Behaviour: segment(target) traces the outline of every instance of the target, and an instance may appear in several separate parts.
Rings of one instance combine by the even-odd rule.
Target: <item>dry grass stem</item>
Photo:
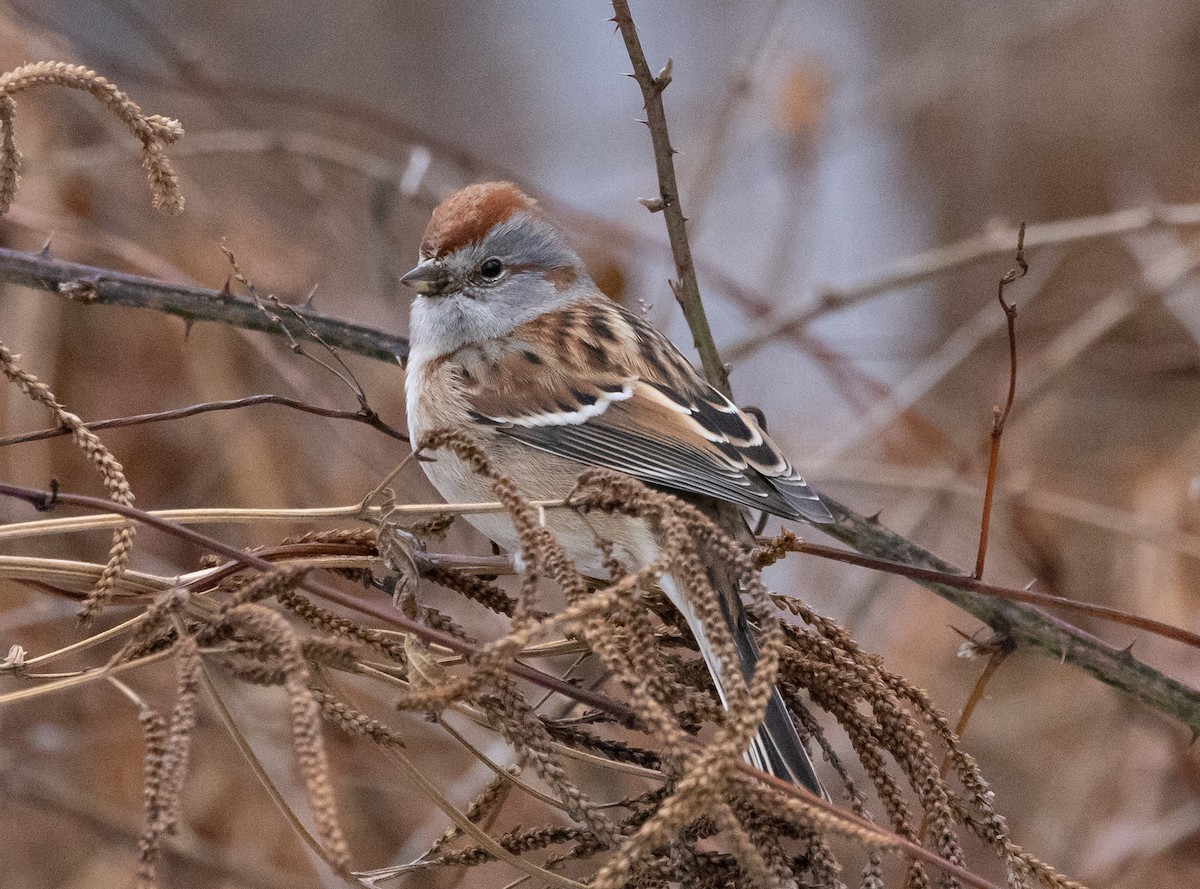
[[[69,412],[56,398],[48,386],[20,367],[17,357],[0,342],[0,367],[7,378],[32,400],[48,408],[61,425],[69,429],[76,444],[101,473],[105,487],[114,501],[129,507],[135,499],[122,467],[94,433],[74,414]],[[107,562],[93,589],[85,600],[80,611],[80,619],[87,623],[112,595],[129,562],[135,531],[134,523],[124,520],[115,531]]]

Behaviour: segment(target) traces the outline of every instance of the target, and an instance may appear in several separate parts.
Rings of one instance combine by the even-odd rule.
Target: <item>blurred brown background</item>
[[[834,3],[696,2],[633,5],[652,66],[675,59],[667,105],[703,288],[739,401],[763,408],[775,435],[815,485],[962,566],[973,562],[992,405],[1002,399],[1009,369],[995,282],[1011,264],[1011,251],[911,282],[935,263],[923,252],[1001,228],[1200,200],[1200,9],[1188,2]],[[691,345],[665,281],[671,272],[661,223],[633,200],[655,192],[652,158],[628,61],[601,2],[38,3],[0,4],[0,68],[46,57],[89,65],[120,84],[147,110],[180,118],[188,134],[172,151],[189,205],[181,217],[153,213],[132,140],[90,97],[46,89],[20,97],[16,137],[27,159],[22,189],[0,228],[2,245],[36,251],[53,232],[53,251],[68,259],[217,287],[229,276],[222,237],[260,287],[297,302],[316,286],[315,309],[396,332],[406,330],[408,297],[395,281],[410,266],[428,210],[452,189],[479,178],[514,177],[563,220],[604,288]],[[1007,292],[1020,306],[1021,388],[1005,440],[988,579],[1113,605],[1193,629],[1200,623],[1200,317],[1195,228],[1155,227],[1030,250],[1031,273]],[[1019,843],[1092,887],[1193,886],[1200,882],[1200,761],[1179,724],[1042,655],[1020,652],[1001,668],[967,733]],[[140,816],[141,740],[134,709],[114,690],[99,685],[0,709],[0,884],[15,887],[129,887]],[[353,408],[345,388],[271,339],[139,312],[77,305],[7,284],[0,292],[0,337],[83,418],[101,418],[267,391]],[[106,434],[143,506],[321,506],[354,502],[403,456],[403,447],[371,430],[267,407]],[[336,886],[290,832],[210,713],[205,712],[165,886]],[[769,578],[776,588],[798,591],[956,716],[983,664],[955,657],[975,621],[910,583],[794,557]],[[331,734],[342,803],[359,865],[373,867],[415,858],[446,826],[367,748]],[[79,637],[71,603],[6,581],[0,584],[0,649],[17,642],[35,654]],[[0,449],[0,478],[39,486],[53,474],[72,490],[96,491],[96,478],[66,441]],[[288,785],[290,737],[277,693],[230,688],[257,749]],[[1200,654],[1120,627],[1085,625],[1172,675],[1196,684]],[[774,334],[763,320],[818,305],[823,294],[897,276],[876,295]],[[403,426],[402,370],[352,360],[376,410]],[[152,534],[141,535],[134,565],[167,575],[191,568],[198,553]],[[106,536],[24,542],[10,552],[101,559]],[[48,418],[9,386],[0,401],[5,433],[43,427]],[[241,526],[217,529],[235,543],[270,542],[289,529]],[[514,874],[498,867],[458,873],[462,886],[504,886]],[[466,804],[486,779],[460,757],[456,801]],[[171,668],[131,680],[148,697],[170,692]],[[403,477],[413,501],[434,499],[416,471]],[[485,544],[457,531],[446,546],[483,552]],[[446,741],[415,723],[412,737]],[[28,512],[0,503],[6,519]]]

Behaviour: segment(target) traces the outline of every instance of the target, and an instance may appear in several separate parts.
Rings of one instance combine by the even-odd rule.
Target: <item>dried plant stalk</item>
[[[0,216],[8,211],[16,191],[21,159],[12,133],[16,105],[12,96],[36,86],[50,85],[85,91],[94,96],[128,127],[141,144],[143,161],[152,189],[154,207],[179,212],[185,206],[178,179],[165,153],[165,147],[183,137],[183,129],[178,121],[159,115],[147,115],[121,90],[105,78],[83,66],[51,61],[41,61],[23,65],[0,76]]]

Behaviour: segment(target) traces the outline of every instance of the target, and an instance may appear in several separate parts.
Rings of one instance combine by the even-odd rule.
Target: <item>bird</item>
[[[830,512],[756,420],[706,382],[663,332],[606,297],[589,276],[579,256],[536,201],[508,181],[469,184],[448,196],[433,211],[419,247],[419,263],[399,279],[413,290],[406,371],[406,409],[411,442],[417,443],[434,430],[447,429],[464,434],[531,499],[565,499],[583,470],[599,466],[625,473],[651,486],[711,506],[718,500],[808,523],[831,523]],[[744,756],[750,764],[828,799],[777,688],[773,687],[759,731]],[[463,460],[443,448],[420,463],[433,487],[450,503],[492,500],[489,481],[475,474]],[[548,514],[547,524],[582,574],[603,580],[609,577],[593,524],[567,509]],[[655,541],[641,520],[630,518],[604,526],[618,559],[635,570],[655,559]],[[697,614],[668,573],[659,584],[691,629],[724,706],[726,680]],[[746,679],[757,661],[756,643],[737,589],[718,594]],[[503,514],[474,514],[466,520],[497,545],[517,553],[520,543],[511,522]]]

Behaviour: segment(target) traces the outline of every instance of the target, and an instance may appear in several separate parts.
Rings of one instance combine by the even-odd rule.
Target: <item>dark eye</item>
[[[480,267],[480,275],[484,280],[493,281],[497,280],[503,274],[504,268],[503,262],[499,258],[494,257],[484,260]]]

